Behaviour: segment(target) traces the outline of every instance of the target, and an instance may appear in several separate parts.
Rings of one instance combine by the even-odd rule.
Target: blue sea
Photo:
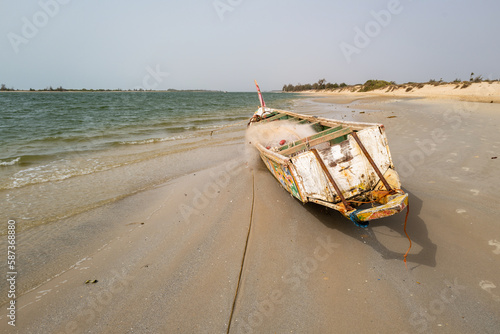
[[[16,218],[20,230],[59,220],[83,212],[166,182],[175,175],[204,167],[209,162],[197,160],[188,152],[205,147],[222,149],[230,143],[242,142],[246,122],[260,104],[256,93],[192,92],[2,92],[0,96],[0,209],[2,221]],[[263,93],[267,104],[275,108],[290,109],[299,95],[278,93]]]

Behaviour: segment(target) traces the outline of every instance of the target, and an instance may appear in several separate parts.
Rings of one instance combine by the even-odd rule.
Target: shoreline
[[[340,99],[364,99],[368,97],[406,98],[445,99],[472,102],[495,103],[500,103],[500,82],[482,82],[480,83],[473,83],[469,86],[465,88],[459,88],[460,84],[443,84],[435,86],[430,84],[424,84],[422,88],[416,88],[406,91],[411,86],[395,87],[391,86],[366,92],[361,92],[357,91],[361,86],[348,87],[331,90],[291,92],[293,93],[304,94],[321,97],[337,97]]]

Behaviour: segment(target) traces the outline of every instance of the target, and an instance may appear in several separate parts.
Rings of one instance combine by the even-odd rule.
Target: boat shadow
[[[356,226],[337,211],[309,203],[303,206],[323,224],[329,228],[334,229],[364,243],[372,248],[376,251],[385,259],[397,259],[402,260],[407,249],[406,248],[401,252],[391,250],[391,239],[394,240],[395,234],[399,234],[402,238],[407,239],[404,229],[404,222],[406,210],[396,215],[372,221],[367,228],[363,228]],[[436,267],[436,258],[437,246],[429,239],[428,232],[425,221],[420,218],[420,213],[424,201],[408,191],[409,195],[410,211],[408,217],[406,230],[412,241],[412,248],[407,257],[408,268],[413,269],[421,265],[432,267]],[[379,232],[381,226],[390,231],[390,238],[385,237],[380,239],[380,236],[388,235],[384,232]],[[417,253],[415,248],[422,248]]]

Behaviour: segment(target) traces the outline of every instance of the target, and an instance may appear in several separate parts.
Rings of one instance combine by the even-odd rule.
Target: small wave
[[[17,158],[10,161],[0,162],[0,166],[11,166],[16,164],[19,163],[19,162],[21,158],[19,157],[17,157]]]
[[[163,142],[177,140],[192,138],[194,136],[189,136],[184,135],[180,136],[177,136],[161,138],[152,138],[136,141],[123,141],[119,142],[119,144],[126,145],[141,145],[146,144]]]
[[[19,188],[30,185],[48,182],[55,182],[64,180],[76,176],[80,176],[108,170],[117,167],[121,167],[120,163],[112,165],[105,165],[94,159],[86,159],[79,162],[62,159],[45,164],[34,167],[27,168],[16,173],[9,178],[9,182],[1,187],[0,189],[12,189]]]

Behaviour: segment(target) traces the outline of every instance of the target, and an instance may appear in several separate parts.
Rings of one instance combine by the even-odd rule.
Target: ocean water
[[[7,92],[0,94],[0,213],[2,221],[17,219],[19,231],[46,223],[53,222],[117,200],[167,181],[175,175],[202,168],[210,162],[197,160],[190,151],[204,148],[221,151],[229,144],[243,140],[246,122],[259,105],[257,93],[188,92]],[[300,96],[292,94],[263,93],[268,106],[289,110]],[[5,233],[7,224],[2,224],[1,234]]]

